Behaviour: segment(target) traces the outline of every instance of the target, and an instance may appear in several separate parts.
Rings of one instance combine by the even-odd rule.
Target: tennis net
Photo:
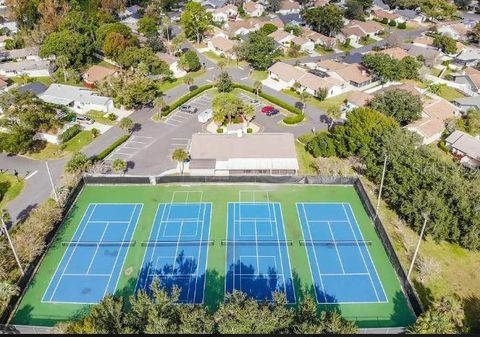
[[[61,243],[64,246],[74,245],[75,246],[134,246],[136,243],[136,241],[65,241]]]
[[[279,246],[285,245],[292,246],[294,241],[290,240],[222,240],[220,245],[278,245],[276,246],[281,245]]]
[[[312,246],[316,245],[335,246],[346,246],[367,245],[371,245],[373,241],[367,240],[300,240],[299,243],[302,246]]]
[[[213,240],[187,240],[169,241],[164,240],[166,241],[159,240],[161,241],[144,241],[140,244],[143,246],[195,246],[199,246],[206,245],[211,246],[215,245]]]

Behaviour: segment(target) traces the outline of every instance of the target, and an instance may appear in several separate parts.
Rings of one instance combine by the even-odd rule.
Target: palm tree
[[[304,113],[306,108],[306,104],[309,99],[310,101],[311,95],[304,91],[303,90],[300,94],[300,99],[302,103],[302,113]]]
[[[258,80],[254,82],[253,87],[256,93],[256,97],[258,100],[258,95],[259,93],[262,89],[262,85],[261,81],[258,81]]]
[[[29,82],[30,82],[31,78],[30,79],[29,75],[25,74],[20,74],[22,75],[19,75],[20,82],[23,84],[25,84]]]
[[[68,64],[69,66],[69,61],[67,57],[64,55],[60,55],[56,58],[55,63],[62,71],[64,78],[64,82],[67,82],[67,71],[66,71]]]
[[[134,126],[134,122],[129,118],[122,118],[120,121],[118,126],[122,129],[128,132],[130,132],[132,131]]]
[[[224,60],[220,60],[217,64],[217,65],[221,72],[223,71],[223,70],[227,64],[228,63]]]
[[[247,128],[249,127],[250,123],[255,116],[256,112],[255,108],[253,105],[249,104],[247,105],[246,105],[243,111],[243,114],[245,118],[247,121]]]
[[[302,85],[298,82],[294,82],[293,86],[292,86],[295,91],[299,91],[298,90],[301,86]]]
[[[154,106],[157,110],[157,119],[161,118],[160,117],[160,114],[162,110],[166,105],[166,104],[163,98],[159,97],[157,97],[156,99],[155,97],[154,103],[153,101]]]
[[[183,175],[184,166],[184,162],[188,159],[189,155],[184,149],[180,148],[176,149],[175,149],[172,154],[172,160],[179,162],[181,166],[181,174]]]
[[[192,83],[193,85],[194,80],[192,76],[189,75],[185,75],[187,76],[184,76],[183,81],[186,85],[188,85],[190,91],[191,88]]]
[[[116,158],[112,163],[112,169],[117,173],[121,172],[125,173],[125,172],[127,168],[127,164],[124,160]]]

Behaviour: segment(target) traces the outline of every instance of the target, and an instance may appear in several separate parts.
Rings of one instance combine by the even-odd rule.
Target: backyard
[[[30,158],[38,160],[44,160],[61,158],[79,151],[92,142],[94,138],[91,131],[82,131],[65,143],[64,146],[47,142],[39,141],[36,149],[31,152],[27,154]]]

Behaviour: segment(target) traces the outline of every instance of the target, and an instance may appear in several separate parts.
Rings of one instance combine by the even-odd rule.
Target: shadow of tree
[[[463,304],[465,315],[465,322],[466,326],[470,328],[470,332],[475,333],[480,333],[480,297],[474,296],[476,295],[472,295],[464,299]]]

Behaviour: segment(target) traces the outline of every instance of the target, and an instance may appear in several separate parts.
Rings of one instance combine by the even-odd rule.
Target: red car
[[[261,110],[262,113],[266,113],[270,112],[274,110],[274,108],[275,107],[271,106],[267,105],[269,106],[264,106]]]

